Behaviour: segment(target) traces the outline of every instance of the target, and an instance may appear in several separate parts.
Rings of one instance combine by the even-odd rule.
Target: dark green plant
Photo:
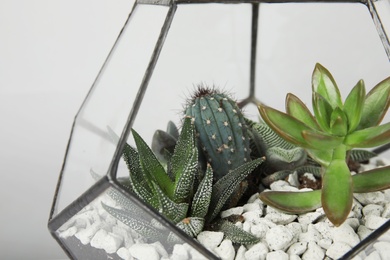
[[[385,167],[358,174],[351,176],[347,163],[351,148],[367,148],[385,144],[390,142],[390,123],[379,125],[388,109],[390,101],[390,77],[384,80],[377,85],[366,95],[364,83],[361,79],[351,91],[343,104],[339,90],[332,75],[321,65],[317,64],[314,70],[312,80],[312,98],[314,117],[301,100],[292,94],[288,94],[286,100],[286,114],[264,105],[259,106],[260,113],[265,122],[277,133],[287,141],[305,149],[310,157],[321,165],[322,189],[309,192],[263,192],[260,196],[261,200],[274,207],[290,213],[300,213],[309,211],[322,206],[329,220],[337,226],[343,223],[351,210],[353,197],[353,192],[368,192],[386,189],[390,187],[390,167]]]
[[[194,126],[190,117],[186,117],[172,154],[163,159],[167,159],[165,168],[159,161],[152,151],[136,131],[132,131],[137,150],[129,145],[124,146],[123,157],[128,167],[130,174],[128,185],[130,190],[147,203],[156,209],[164,216],[189,235],[195,238],[203,229],[215,229],[223,231],[226,237],[237,243],[248,244],[258,242],[257,238],[241,229],[237,228],[234,224],[222,219],[218,219],[218,215],[225,204],[229,202],[231,195],[245,178],[251,172],[264,160],[260,158],[244,163],[224,175],[215,182],[213,180],[214,173],[211,164],[207,165],[205,173],[199,168],[198,157],[198,150],[195,137]],[[128,225],[134,230],[152,240],[172,240],[176,236],[161,237],[161,227],[154,225],[143,220],[141,215],[124,199],[116,195],[116,200],[121,206],[120,210],[103,204],[104,208],[112,215]]]

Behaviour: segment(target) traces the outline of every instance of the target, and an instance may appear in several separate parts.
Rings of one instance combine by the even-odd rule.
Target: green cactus
[[[188,103],[185,110],[185,114],[192,117],[193,123],[195,126],[198,142],[207,160],[211,165],[214,170],[214,177],[216,181],[221,178],[226,174],[234,169],[250,160],[249,135],[248,137],[245,121],[243,116],[235,101],[234,101],[226,94],[211,88],[200,86]]]
[[[232,170],[217,181],[213,181],[214,171],[209,163],[205,172],[199,173],[198,150],[196,143],[194,126],[190,117],[186,117],[180,134],[175,145],[173,153],[163,159],[168,159],[166,170],[137,132],[133,130],[133,135],[138,151],[127,144],[124,149],[123,156],[130,173],[130,178],[126,182],[129,191],[133,192],[144,201],[156,209],[164,216],[190,236],[195,238],[203,229],[216,229],[231,234],[235,234],[234,237],[229,237],[233,242],[247,244],[255,243],[259,239],[233,225],[226,224],[224,219],[220,220],[218,216],[223,207],[240,184],[264,159],[261,158],[247,162]],[[146,221],[141,217],[119,192],[115,192],[110,195],[121,207],[115,208],[102,204],[106,211],[142,235],[151,240],[174,242],[175,235],[171,234],[167,237],[161,237],[162,227]]]

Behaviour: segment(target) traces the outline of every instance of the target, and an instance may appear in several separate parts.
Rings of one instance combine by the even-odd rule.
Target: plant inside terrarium
[[[260,199],[268,205],[289,213],[301,213],[313,210],[322,206],[328,218],[334,225],[339,226],[345,221],[351,209],[353,200],[353,193],[372,192],[390,188],[390,166],[384,167],[352,175],[347,163],[353,152],[352,148],[370,148],[385,144],[390,142],[390,123],[380,124],[389,107],[390,99],[390,77],[379,83],[366,95],[364,83],[361,79],[352,90],[343,103],[339,90],[333,77],[323,66],[317,64],[314,70],[312,80],[312,100],[314,116],[299,98],[289,93],[286,98],[286,114],[264,105],[259,106],[260,113],[265,122],[281,137],[290,143],[305,149],[310,158],[317,162],[321,167],[320,173],[322,181],[322,189],[304,192],[284,192],[272,191],[260,193]]]

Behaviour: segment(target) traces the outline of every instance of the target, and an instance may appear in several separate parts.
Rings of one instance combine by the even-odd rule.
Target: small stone
[[[349,224],[347,225],[351,226],[352,229],[356,231],[357,229],[360,225],[359,219],[355,218],[347,218],[344,223]]]
[[[376,229],[383,225],[387,220],[386,218],[381,217],[373,215],[368,215],[370,216],[365,217],[365,226],[370,229]]]
[[[300,234],[299,239],[300,242],[308,242],[312,241],[317,243],[323,238],[321,234],[315,227],[313,224],[309,224],[307,230],[307,232],[303,233]]]
[[[302,223],[302,231],[305,232],[307,231],[306,227],[310,224],[314,222],[313,221],[317,219],[321,216],[323,215],[323,213],[318,211],[314,211],[316,212],[310,212],[303,214],[302,214],[298,216],[298,221],[301,225]]]
[[[380,204],[385,202],[385,197],[383,193],[379,191],[375,192],[363,193],[354,193],[354,197],[363,205],[374,204]]]
[[[298,191],[299,189],[295,187],[292,187],[288,182],[281,180],[279,180],[272,183],[271,182],[270,188],[271,190],[276,191]]]
[[[100,229],[94,236],[90,242],[91,246],[99,249],[103,249],[109,254],[115,253],[120,247],[123,241],[123,238],[116,234],[108,232],[103,229]]]
[[[353,247],[360,242],[360,239],[351,226],[345,223],[344,223],[338,227],[336,227],[332,230],[332,234],[334,243],[343,243],[347,244],[352,247]]]
[[[360,239],[361,240],[362,240],[372,233],[372,230],[363,225],[360,225],[358,228],[357,233]]]
[[[255,224],[259,223],[259,219],[260,219],[263,213],[262,210],[256,210],[252,211],[249,211],[242,214],[242,215],[244,218],[245,222],[252,222],[250,223]]]
[[[235,260],[246,260],[245,255],[246,251],[247,253],[247,248],[246,250],[245,246],[241,245],[238,249],[236,253],[236,256]]]
[[[252,225],[251,224],[250,233],[252,234],[258,238],[264,238],[267,232],[270,228],[266,225],[262,223],[258,223],[260,224]]]
[[[223,232],[206,231],[200,232],[197,237],[197,240],[204,246],[212,251],[222,242],[224,234]]]
[[[318,245],[322,248],[326,250],[332,245],[333,241],[330,239],[321,239],[318,243]]]
[[[379,252],[375,251],[374,251],[368,255],[365,259],[366,260],[382,260],[381,256],[380,256]]]
[[[281,260],[289,260],[289,255],[283,251],[281,250],[276,250],[278,251],[273,251],[268,253],[266,256],[266,260],[272,260],[276,259]]]
[[[118,249],[117,254],[121,259],[127,260],[131,260],[132,258],[130,251],[126,248],[124,247],[122,247]]]
[[[75,235],[80,241],[83,245],[89,244],[91,240],[98,230],[101,230],[102,224],[100,223],[93,223],[93,224],[88,226],[84,229],[79,230]]]
[[[252,223],[248,221],[244,222],[242,225],[242,229],[245,231],[250,233],[251,231]]]
[[[381,216],[382,213],[384,209],[383,206],[374,204],[367,204],[369,205],[364,206],[362,210],[363,215],[366,216],[370,215]]]
[[[289,174],[288,178],[287,182],[288,180],[288,182],[291,186],[296,187],[298,188],[300,184],[298,179],[298,175],[297,171],[295,171],[291,174]]]
[[[261,200],[259,198],[259,193],[257,193],[253,194],[248,200],[247,203],[259,203],[263,204]]]
[[[76,226],[72,226],[74,227],[71,227],[65,230],[66,231],[61,231],[59,234],[60,238],[66,239],[67,238],[75,235],[77,232],[78,231]]]
[[[386,218],[390,218],[390,203],[386,203],[384,207],[383,212],[382,211],[381,217]]]
[[[187,251],[190,256],[191,259],[203,260],[207,260],[207,258],[197,250],[192,247],[187,243],[184,243],[183,246]]]
[[[271,207],[267,207],[267,213],[265,217],[265,219],[267,219],[278,225],[285,225],[294,221],[297,217],[297,215],[287,214],[279,211]]]
[[[223,240],[221,244],[216,249],[215,247],[214,251],[222,260],[234,260],[235,254],[235,250],[234,248],[231,240],[225,239],[227,240]]]
[[[268,245],[271,250],[286,250],[293,242],[294,244],[294,236],[292,232],[287,228],[283,226],[277,226],[275,227],[274,227],[269,230],[268,231],[266,235],[266,241]]]
[[[160,256],[154,246],[147,244],[135,244],[129,248],[130,253],[134,258],[142,260],[156,260],[160,259]]]
[[[262,213],[263,209],[259,203],[252,202],[254,203],[249,203],[245,204],[242,208],[243,208],[243,212],[257,211],[261,211]]]
[[[173,250],[172,254],[170,258],[170,259],[175,260],[190,259],[189,253],[187,248],[183,245],[179,244],[175,244]],[[147,260],[146,258],[145,260]]]
[[[295,222],[293,222],[286,225],[286,226],[293,234],[295,242],[296,241],[298,241],[299,237],[299,236],[302,232],[302,227],[299,223]]]
[[[161,257],[168,257],[169,255],[165,248],[162,244],[162,243],[158,241],[153,243],[150,245],[154,246],[157,251]]]
[[[380,255],[381,257],[381,259],[390,259],[390,242],[385,242],[381,241],[383,242],[378,242],[374,243],[373,247],[375,248]]]
[[[243,212],[243,207],[233,207],[235,208],[231,208],[221,212],[221,218],[225,218],[232,215],[241,215]]]
[[[307,249],[307,242],[297,242],[293,244],[292,244],[287,251],[288,254],[293,255],[302,255]]]
[[[339,242],[335,242],[327,249],[326,254],[329,257],[333,259],[338,259],[341,257],[350,250],[352,249],[352,247],[345,243]]]
[[[308,244],[308,248],[304,254],[302,256],[302,260],[308,260],[319,259],[323,259],[325,255],[323,249],[314,242],[309,242]]]
[[[328,239],[332,240],[331,227],[325,222],[319,222],[315,224],[314,223],[314,228],[315,227],[317,231],[319,231],[322,236],[324,239]]]
[[[266,259],[266,256],[269,251],[268,247],[263,243],[261,242],[259,242],[246,251],[244,255],[246,260],[262,260]]]
[[[297,255],[289,255],[289,260],[302,260],[300,259],[302,258]]]

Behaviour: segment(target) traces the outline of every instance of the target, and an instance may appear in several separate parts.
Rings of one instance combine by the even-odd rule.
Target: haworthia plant
[[[186,117],[181,131],[174,146],[173,152],[166,153],[167,157],[160,157],[166,161],[167,167],[163,166],[142,138],[136,131],[132,130],[137,150],[126,143],[123,153],[123,157],[129,169],[129,189],[144,201],[156,209],[179,228],[192,237],[196,237],[202,230],[221,227],[229,234],[234,234],[233,242],[246,244],[255,243],[258,239],[249,233],[237,228],[233,225],[225,224],[213,225],[214,221],[222,223],[228,220],[220,220],[218,216],[224,205],[229,202],[231,196],[240,184],[264,159],[261,158],[249,161],[232,170],[217,181],[213,181],[214,172],[212,166],[208,163],[205,172],[198,173],[201,169],[198,164],[198,150],[195,137],[195,132],[191,117]],[[145,221],[121,196],[114,194],[119,207],[112,207],[103,204],[104,208],[112,215],[150,240],[168,240],[176,237],[172,234],[167,237],[161,237],[161,227]],[[196,181],[197,177],[201,179]]]

